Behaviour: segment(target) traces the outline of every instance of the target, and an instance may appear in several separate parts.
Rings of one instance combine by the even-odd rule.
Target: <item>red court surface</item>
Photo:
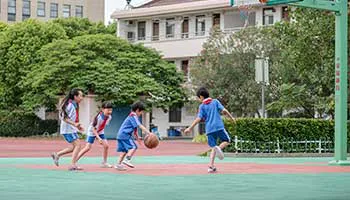
[[[71,146],[62,139],[37,139],[15,138],[0,138],[0,158],[3,157],[47,157],[52,152],[58,151],[62,149]],[[139,146],[137,154],[139,156],[155,156],[180,155],[197,155],[209,149],[206,144],[199,144],[193,143],[189,141],[169,140],[164,140],[166,141],[161,141],[160,145],[155,149],[146,149],[143,145]],[[102,154],[103,147],[96,142],[95,142],[92,148],[92,150],[87,153],[86,156],[101,156]],[[116,140],[109,140],[109,155],[116,155]],[[81,145],[82,147],[86,144],[85,141],[81,140]]]

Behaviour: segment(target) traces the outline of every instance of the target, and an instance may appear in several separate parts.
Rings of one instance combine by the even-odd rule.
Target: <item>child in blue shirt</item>
[[[133,134],[134,134],[140,145],[141,143],[137,134],[137,128],[139,128],[144,132],[147,134],[154,134],[150,132],[140,123],[139,118],[143,113],[145,109],[144,103],[138,102],[131,106],[131,110],[132,110],[128,117],[125,119],[120,128],[117,135],[117,152],[120,152],[120,154],[118,162],[116,166],[114,167],[118,170],[125,170],[127,169],[123,166],[125,165],[129,167],[134,168],[134,166],[131,162],[131,159],[137,149],[137,146],[135,142],[134,143]]]
[[[208,173],[212,173],[218,171],[214,165],[215,155],[221,160],[225,157],[222,151],[231,141],[231,140],[226,130],[225,130],[223,121],[220,114],[224,114],[230,117],[233,121],[235,120],[232,115],[228,112],[218,100],[210,98],[208,90],[202,86],[197,92],[197,96],[202,103],[199,107],[199,111],[197,117],[192,124],[192,125],[185,130],[185,133],[188,133],[202,120],[206,121],[205,122],[206,133],[208,141],[208,145],[211,147],[210,162],[208,170]],[[219,146],[217,146],[217,139],[219,138],[221,142]]]

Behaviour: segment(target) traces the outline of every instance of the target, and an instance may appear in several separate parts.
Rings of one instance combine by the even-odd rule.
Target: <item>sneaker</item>
[[[70,171],[76,171],[83,170],[81,167],[75,166],[71,166],[67,169]]]
[[[113,166],[108,163],[104,163],[104,162],[101,164],[101,168],[112,168]]]
[[[58,168],[59,164],[59,158],[56,152],[55,152],[51,154],[52,160],[53,158],[54,163]]]
[[[125,159],[125,161],[124,159],[122,163],[131,168],[134,168],[134,166],[131,162],[131,160]]]
[[[219,146],[215,146],[214,149],[218,158],[221,160],[225,159],[224,158],[224,154],[220,147]]]
[[[217,172],[217,169],[214,167],[209,167],[208,169],[208,173],[213,173]]]
[[[120,164],[119,164],[115,166],[114,167],[114,168],[120,171],[125,171],[126,169],[124,165]]]

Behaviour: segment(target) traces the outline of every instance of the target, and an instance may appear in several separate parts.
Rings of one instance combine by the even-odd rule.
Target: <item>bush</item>
[[[313,119],[303,119],[281,118],[278,119],[274,118],[265,119],[255,118],[244,118],[242,119],[238,119],[235,124],[229,121],[225,121],[225,126],[232,139],[232,143],[225,151],[235,152],[234,143],[234,139],[236,135],[240,139],[252,141],[252,144],[245,144],[245,148],[252,149],[258,145],[260,149],[266,149],[267,143],[272,142],[270,146],[275,147],[278,139],[281,145],[281,149],[292,149],[287,142],[294,141],[317,140],[321,139],[323,141],[334,141],[334,121],[330,121]],[[348,127],[348,135],[350,131]],[[350,141],[348,136],[348,144]]]
[[[198,134],[200,135],[196,135],[193,139],[192,142],[195,143],[207,143],[207,138],[206,134]]]
[[[0,137],[21,137],[37,135],[42,135],[45,133],[52,134],[57,132],[58,128],[58,124],[57,120],[42,120],[33,114],[27,113],[20,111],[14,111],[8,112],[4,111],[0,111]]]

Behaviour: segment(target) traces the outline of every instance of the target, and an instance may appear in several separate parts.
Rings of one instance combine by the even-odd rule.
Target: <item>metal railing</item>
[[[169,41],[174,40],[191,39],[204,38],[209,36],[210,32],[211,31],[201,31],[199,32],[189,32],[173,34],[159,35],[150,36],[142,37],[132,37],[128,38],[127,37],[128,41],[133,42],[139,41],[144,42],[150,42]],[[222,31],[227,34],[236,32],[242,29],[244,27],[234,27],[236,28],[231,28],[223,29]]]
[[[318,154],[325,153],[334,153],[334,142],[327,139],[309,140],[300,141],[291,139],[282,141],[277,140],[275,141],[264,142],[258,141],[245,140],[241,138],[239,139],[236,135],[233,142],[234,148],[234,153],[320,153]]]

